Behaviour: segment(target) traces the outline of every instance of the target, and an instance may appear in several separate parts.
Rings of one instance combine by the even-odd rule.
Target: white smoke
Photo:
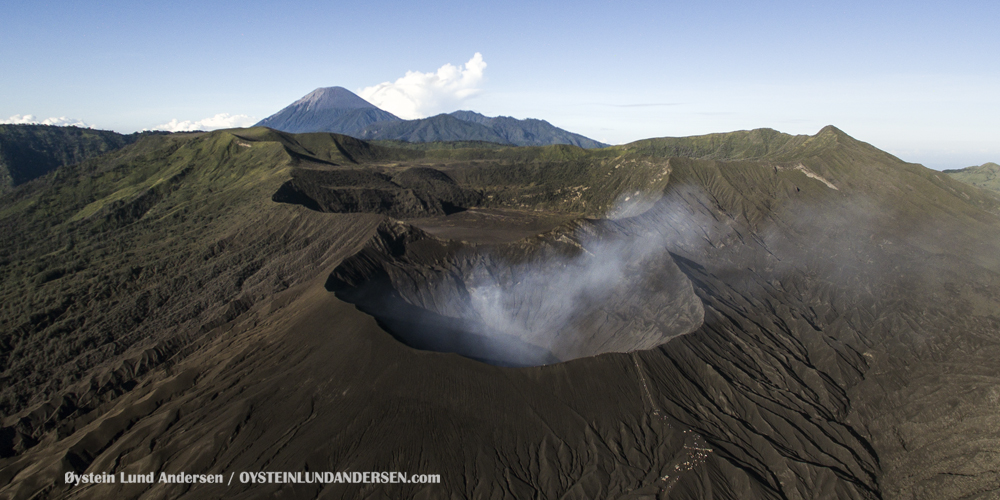
[[[647,211],[655,205],[663,196],[663,192],[646,192],[639,190],[619,195],[612,207],[605,215],[606,218],[614,220],[629,218],[639,215]]]
[[[257,121],[253,118],[243,114],[237,115],[231,115],[228,113],[220,113],[211,117],[193,121],[188,120],[182,121],[175,119],[163,124],[152,127],[151,130],[162,130],[172,132],[178,132],[202,130],[208,131],[220,129],[246,127],[252,126]]]
[[[417,119],[443,112],[453,111],[459,108],[462,102],[480,92],[478,86],[482,81],[486,65],[481,54],[477,52],[469,61],[462,66],[457,67],[451,64],[445,64],[435,72],[425,73],[410,71],[394,82],[386,82],[362,89],[357,94],[376,106],[405,119]]]
[[[509,266],[476,266],[463,282],[467,295],[453,297],[442,313],[456,315],[465,320],[464,329],[492,339],[483,348],[482,358],[503,360],[516,364],[539,364],[553,361],[533,357],[523,346],[528,345],[543,349],[561,359],[594,354],[585,349],[617,351],[651,348],[669,336],[687,333],[701,322],[703,312],[698,304],[691,303],[683,291],[676,288],[660,289],[664,286],[675,286],[682,281],[669,253],[669,248],[703,248],[708,243],[702,228],[710,226],[709,217],[694,211],[679,199],[663,200],[662,193],[635,192],[621,196],[610,213],[620,222],[599,224],[588,229],[583,227],[574,234],[557,237],[556,244],[575,246],[578,251],[541,250],[530,261]],[[612,336],[614,329],[588,333],[593,337],[581,338],[579,328],[587,329],[588,321],[604,321],[608,327],[628,325],[627,332]],[[650,309],[646,318],[632,317],[639,304]],[[655,206],[656,214],[649,221],[638,217]],[[652,220],[662,223],[650,225]]]
[[[542,262],[535,262],[512,269],[511,282],[499,282],[484,269],[478,270],[466,286],[469,296],[469,306],[481,322],[496,331],[511,335],[531,344],[551,350],[555,347],[553,335],[567,328],[573,318],[578,318],[595,303],[607,302],[613,294],[634,292],[635,283],[626,278],[642,275],[637,269],[647,267],[651,258],[666,258],[665,244],[656,233],[647,232],[630,238],[620,237],[608,240],[597,238],[583,238],[580,244],[581,250],[575,257],[551,257]],[[531,304],[532,308],[545,313],[538,316],[521,312],[523,304]]]
[[[93,126],[78,119],[64,117],[52,117],[41,120],[37,119],[34,115],[28,114],[26,115],[15,115],[5,120],[0,120],[0,124],[33,124],[59,126],[72,126],[84,128],[93,128]]]

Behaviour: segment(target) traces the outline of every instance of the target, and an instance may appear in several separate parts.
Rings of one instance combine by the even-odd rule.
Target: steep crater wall
[[[542,365],[609,352],[627,352],[654,348],[677,336],[691,332],[703,324],[704,310],[690,283],[658,238],[613,221],[582,220],[564,225],[541,235],[507,244],[477,245],[437,239],[403,222],[385,222],[361,252],[345,260],[328,278],[326,288],[374,317],[398,340],[417,349],[456,353],[495,365],[512,366]]]
[[[434,169],[423,167],[413,167],[391,175],[366,169],[317,170],[301,168],[292,170],[292,179],[284,183],[272,197],[275,202],[299,204],[316,211],[339,213],[377,213],[395,217],[421,217],[451,214],[478,204],[482,197],[479,193],[460,187],[451,177]]]
[[[603,157],[548,160],[530,157],[541,153],[554,154],[559,150],[528,148],[505,151],[506,157],[471,159],[427,159],[397,163],[374,163],[348,167],[332,165],[322,159],[291,169],[291,178],[272,195],[272,201],[303,205],[312,210],[336,213],[375,213],[403,219],[432,217],[451,214],[474,208],[494,208],[550,211],[594,217],[618,217],[634,215],[646,210],[661,197],[670,176],[670,160],[641,157]],[[459,150],[454,153],[473,154],[475,150]]]

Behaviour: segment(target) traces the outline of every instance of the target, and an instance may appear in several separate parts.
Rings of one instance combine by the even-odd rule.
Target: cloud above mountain
[[[158,125],[150,128],[153,130],[162,130],[172,132],[179,132],[201,130],[207,131],[227,128],[248,127],[252,126],[257,120],[244,114],[234,115],[227,113],[220,113],[213,116],[195,121],[187,120],[181,121],[174,119],[164,124]]]
[[[460,66],[445,64],[435,72],[424,73],[416,71],[409,71],[402,77],[393,82],[386,82],[362,89],[357,93],[363,98],[378,107],[405,119],[417,119],[440,113],[459,109],[462,102],[480,92],[479,85],[483,80],[486,64],[481,53],[477,52],[468,62]]]
[[[5,120],[0,119],[0,124],[35,124],[61,126],[73,126],[85,128],[92,128],[92,125],[86,123],[78,119],[64,117],[52,117],[40,120],[33,115],[28,114],[26,115],[15,115]]]

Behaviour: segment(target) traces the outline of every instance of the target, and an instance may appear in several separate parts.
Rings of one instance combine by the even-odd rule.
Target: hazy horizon
[[[63,2],[9,6],[1,51],[8,78],[1,81],[0,121],[86,125],[125,133],[145,129],[211,129],[254,124],[318,87],[342,86],[405,119],[467,109],[485,114],[544,119],[558,127],[613,145],[652,137],[685,136],[769,127],[789,134],[812,134],[829,124],[906,160],[943,170],[1000,161],[999,97],[1000,69],[988,42],[1000,5],[973,1],[957,9],[941,2],[843,3],[834,8],[779,1],[757,6],[744,2],[711,2],[692,5],[645,3],[616,6],[596,2],[542,5],[522,3],[474,7],[452,1],[423,5],[389,2],[339,7],[313,1],[282,11],[262,2],[144,5],[116,2],[87,5]]]

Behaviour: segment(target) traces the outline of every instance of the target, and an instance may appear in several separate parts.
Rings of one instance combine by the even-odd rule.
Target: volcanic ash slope
[[[647,141],[592,151],[571,147],[397,150],[331,134],[285,134],[262,128],[152,137],[18,188],[0,205],[0,224],[17,239],[3,243],[3,417],[0,432],[0,498],[432,497],[547,498],[976,498],[997,488],[1000,276],[998,197],[895,158],[830,127],[813,136],[791,136],[768,130]],[[64,472],[162,472],[211,473],[250,471],[395,471],[441,475],[441,484],[63,485]]]

